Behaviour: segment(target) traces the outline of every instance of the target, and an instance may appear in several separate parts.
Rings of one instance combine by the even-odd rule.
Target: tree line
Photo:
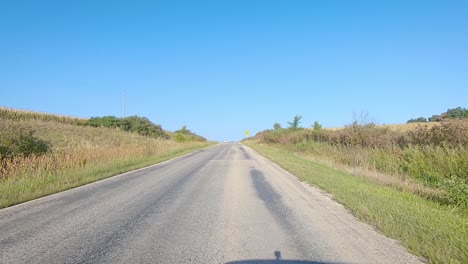
[[[461,119],[468,118],[468,109],[460,107],[456,107],[458,108],[449,109],[444,113],[432,115],[432,116],[427,118],[423,117],[415,118],[408,120],[407,123],[413,123],[434,122],[438,122],[442,121],[446,119]]]

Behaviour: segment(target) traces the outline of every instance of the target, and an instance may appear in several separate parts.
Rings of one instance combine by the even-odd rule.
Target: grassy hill
[[[59,116],[41,113],[0,108],[0,208],[8,206],[88,183],[127,171],[152,164],[213,144],[198,137],[196,141],[185,140],[179,141],[165,137],[144,136],[136,132],[129,132],[117,127],[111,128],[100,126],[90,126],[87,119]],[[42,149],[36,147],[37,143],[41,143]]]

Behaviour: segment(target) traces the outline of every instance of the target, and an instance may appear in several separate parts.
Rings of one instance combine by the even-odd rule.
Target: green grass
[[[301,181],[305,181],[320,188],[333,195],[334,199],[345,206],[360,219],[373,225],[387,236],[400,241],[415,254],[424,257],[431,263],[468,263],[468,212],[461,210],[457,210],[452,207],[442,205],[409,192],[396,190],[397,189],[379,185],[365,177],[356,177],[351,174],[310,160],[300,155],[289,152],[283,149],[248,141],[244,143],[298,177]]]

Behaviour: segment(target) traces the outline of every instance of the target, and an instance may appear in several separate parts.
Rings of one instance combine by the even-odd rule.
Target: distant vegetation
[[[178,140],[177,133],[165,132],[159,125],[155,125],[146,118],[134,116],[125,118],[108,117],[100,117],[85,119],[0,108],[0,208],[17,203],[77,186],[133,169],[152,164],[179,154],[211,144],[201,137],[187,130],[181,131],[184,136],[184,140]]]
[[[301,118],[303,117],[299,115],[296,115],[291,122],[288,122],[289,126],[288,128],[291,130],[296,130],[300,128],[299,126]]]
[[[124,118],[118,118],[114,116],[105,116],[103,117],[93,117],[87,121],[87,125],[95,127],[99,127],[116,128],[120,129],[124,131],[134,132],[144,136],[168,139],[169,137],[164,131],[160,125],[154,124],[145,117],[132,116]]]
[[[180,142],[194,141],[195,142],[202,142],[206,141],[206,139],[190,131],[185,125],[179,130],[174,131],[175,135],[173,138],[175,141]]]
[[[429,118],[421,117],[408,120],[407,123],[413,123],[434,122],[439,122],[448,119],[463,119],[468,118],[468,109],[460,107],[459,107],[452,109],[448,109],[447,112],[440,114],[433,115]]]

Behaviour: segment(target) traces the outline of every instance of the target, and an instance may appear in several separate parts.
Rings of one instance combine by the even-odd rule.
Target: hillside
[[[438,122],[446,120],[455,119],[468,119],[468,109],[460,107],[456,107],[458,108],[448,109],[445,113],[435,114],[430,117],[427,118],[423,117],[413,118],[407,121],[407,123],[417,123],[434,122]]]
[[[0,208],[84,184],[130,170],[152,164],[212,144],[198,137],[196,141],[183,140],[179,142],[166,136],[141,135],[137,132],[125,131],[120,128],[88,125],[88,119],[75,118],[1,108],[0,113]]]

